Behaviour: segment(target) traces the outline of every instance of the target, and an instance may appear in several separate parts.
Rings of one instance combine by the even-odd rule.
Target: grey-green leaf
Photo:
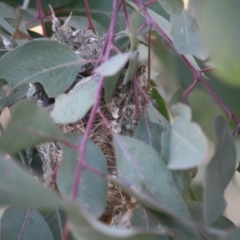
[[[106,61],[102,63],[99,67],[95,69],[95,73],[97,73],[105,77],[109,77],[112,76],[116,74],[124,67],[128,60],[130,56],[130,53],[124,53],[122,54],[118,54],[110,58]]]
[[[2,137],[0,140],[0,147],[6,151],[11,154],[15,154],[21,150],[38,143],[53,139],[63,138],[63,133],[59,130],[50,117],[46,110],[45,110],[40,107],[34,102],[26,100],[23,100],[19,105],[15,111],[13,112],[12,117],[10,121],[7,126],[7,129],[3,133]]]
[[[126,72],[124,77],[123,84],[127,84],[127,83],[133,76],[137,69],[138,61],[138,52],[136,51],[132,52],[131,52],[129,60],[129,64]]]
[[[94,103],[95,96],[98,88],[99,80],[99,76],[93,76],[95,77],[90,77],[83,79],[78,83],[74,87],[68,94],[63,94],[59,95],[56,99],[54,108],[51,114],[52,117],[55,122],[63,124],[76,122],[84,117]]]
[[[36,104],[37,103],[27,100],[22,100],[16,107],[8,124],[6,129],[3,133],[2,138],[0,142],[0,147],[9,153],[14,154],[25,148],[33,145],[50,139],[54,139],[61,138],[63,135],[61,131],[57,127],[49,116],[47,112]]]
[[[196,20],[192,17],[188,11],[184,9],[181,13],[180,15],[172,15],[171,17],[171,21],[173,38],[173,42],[179,54],[191,54],[202,60],[205,60],[208,56],[208,54],[203,44],[202,37],[199,30]]]
[[[38,82],[42,84],[49,98],[50,97],[54,97],[62,93],[71,86],[75,79],[81,66],[81,59],[71,50],[63,44],[56,41],[43,39],[44,40],[35,40],[18,47],[7,53],[0,59],[0,78],[5,79],[9,84],[12,89],[24,83]],[[11,71],[8,70],[11,65]]]
[[[18,166],[14,163],[12,159],[7,158],[3,153],[0,153],[0,204],[1,206],[12,205],[20,205],[40,207],[50,207],[63,206],[63,202],[59,197],[49,190],[45,188],[32,177],[24,171]]]
[[[88,169],[84,167],[81,173],[81,178],[79,186],[78,193],[77,201],[90,213],[97,218],[101,216],[104,211],[106,206],[108,186],[107,179],[92,172]],[[61,143],[61,147],[63,151],[63,159],[59,171],[57,179],[58,186],[61,193],[63,197],[70,197],[72,193],[73,189],[73,184],[76,170],[78,162],[78,151],[69,148],[62,144]],[[98,171],[102,173],[103,175],[107,175],[107,165],[106,160],[101,150],[92,142],[88,141],[85,158],[87,163]],[[73,135],[68,136],[68,140],[76,145],[82,140],[82,136]]]
[[[32,240],[53,240],[53,237],[48,225],[44,219],[39,212],[34,209],[20,206],[13,206],[6,209],[1,219],[1,240],[19,239]]]
[[[226,207],[226,202],[224,198],[224,191],[227,186],[232,178],[235,172],[236,164],[236,151],[234,141],[230,130],[228,126],[228,122],[224,118],[223,116],[218,116],[215,120],[214,124],[217,144],[216,148],[215,153],[207,167],[206,171],[206,175],[205,206],[205,220],[208,225],[211,225],[224,211]]]
[[[158,1],[166,12],[171,15],[179,14],[182,12],[184,5],[184,4],[182,0],[158,0]]]
[[[206,162],[208,149],[207,145],[207,141],[200,127],[195,123],[191,123],[191,111],[189,107],[185,105],[179,103],[179,104],[173,106],[172,111],[176,118],[173,125],[171,133],[169,149],[169,156],[168,167],[171,169],[187,169],[195,167],[203,164]]]
[[[164,162],[159,153],[157,153],[155,149],[139,140],[124,136],[116,135],[114,137],[114,145],[117,161],[117,166],[118,176],[126,181],[131,183],[140,191],[143,189],[148,189],[150,196],[160,203],[163,207],[167,209],[173,213],[181,215],[185,217],[185,218],[189,218],[190,216],[180,193],[175,183],[171,172],[167,168]]]

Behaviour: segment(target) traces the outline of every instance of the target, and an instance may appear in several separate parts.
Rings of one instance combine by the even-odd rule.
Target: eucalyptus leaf
[[[95,73],[97,73],[105,77],[108,77],[113,76],[116,74],[124,67],[128,60],[130,56],[130,53],[121,53],[123,54],[118,54],[114,56],[113,56],[106,61],[101,64],[100,66],[95,69]]]
[[[121,71],[119,71],[116,75],[109,77],[105,78],[104,81],[104,98],[107,104],[112,98],[113,94],[115,90],[121,73]]]
[[[240,228],[236,229],[232,231],[225,237],[220,240],[238,240],[240,235],[240,229],[238,229]]]
[[[216,139],[217,143],[215,152],[207,167],[205,181],[206,181],[205,194],[205,210],[204,208],[205,221],[207,225],[210,225],[219,218],[219,217],[224,211],[226,207],[226,202],[224,196],[224,191],[234,175],[236,166],[236,151],[233,137],[231,132],[228,126],[228,122],[224,118],[223,116],[218,116],[215,120],[214,124],[215,130]]]
[[[70,87],[75,80],[76,77],[81,66],[81,59],[71,50],[63,44],[53,40],[42,39],[33,41],[16,48],[4,55],[0,60],[0,78],[5,79],[9,84],[11,89],[13,89],[24,83],[29,83],[38,82],[42,84],[49,98],[62,93]],[[10,72],[8,67],[14,65],[14,66]]]
[[[169,152],[169,156],[168,167],[171,169],[187,169],[195,167],[203,164],[206,162],[208,149],[207,141],[200,127],[195,123],[191,123],[191,111],[189,107],[185,105],[179,103],[179,104],[173,106],[172,109],[173,113],[176,117],[172,128],[170,140]]]
[[[180,15],[175,15],[171,16],[171,21],[173,37],[173,42],[179,54],[191,54],[202,60],[205,60],[208,56],[208,54],[204,47],[202,37],[198,28],[198,26],[196,20],[192,17],[188,11],[184,9],[181,13]]]
[[[158,1],[166,12],[171,15],[175,15],[176,13],[176,15],[181,13],[184,7],[184,4],[182,0],[158,0]]]
[[[74,87],[68,94],[62,94],[57,97],[55,103],[53,111],[51,112],[51,116],[56,123],[66,124],[67,123],[72,123],[76,122],[84,117],[92,106],[94,104],[95,96],[96,95],[99,83],[99,79],[98,75],[93,77],[90,77],[83,79],[78,83]]]
[[[76,240],[119,240],[123,239],[128,240],[155,240],[157,236],[162,236],[165,234],[161,230],[156,228],[151,230],[143,229],[121,229],[113,228],[102,223],[93,218],[89,215],[82,209],[77,207],[74,203],[68,203],[68,208],[67,206],[71,227],[72,227],[72,231]]]
[[[64,206],[62,200],[54,193],[49,190],[50,189],[45,188],[26,172],[22,169],[7,156],[0,152],[0,183],[1,181],[0,190],[0,206],[14,205],[18,205],[38,207],[45,207]]]
[[[135,227],[146,227],[147,229],[151,229],[155,227],[156,228],[157,226],[149,217],[147,212],[143,207],[139,206],[133,211],[132,222],[132,226]],[[154,238],[154,240],[165,240],[169,239],[165,236],[161,236]]]
[[[0,140],[0,147],[6,151],[11,154],[15,154],[20,151],[35,144],[37,144],[49,140],[63,139],[63,134],[57,127],[52,120],[47,112],[35,103],[27,100],[23,100],[12,114],[12,117],[8,124],[6,129],[3,134]]]
[[[211,56],[211,64],[215,70],[213,73],[218,75],[223,81],[239,86],[240,84],[240,55],[239,40],[240,36],[239,25],[240,18],[239,9],[239,0],[224,1],[212,0],[205,3],[204,6],[202,26],[204,33],[205,40],[209,48]]]
[[[147,188],[149,192],[149,195],[155,199],[166,209],[177,215],[183,215],[187,220],[190,216],[180,193],[175,183],[171,172],[167,168],[160,154],[154,149],[150,146],[137,139],[132,138],[118,135],[114,135],[114,145],[117,161],[117,166],[118,176],[128,182],[132,184],[141,191],[145,188]]]
[[[105,209],[107,200],[107,196],[108,186],[107,179],[92,172],[88,168],[84,167],[81,172],[81,177],[78,190],[77,202],[93,216],[97,218],[101,216]],[[58,187],[62,196],[66,198],[71,196],[73,189],[73,185],[75,178],[75,173],[77,168],[78,162],[78,151],[61,144],[61,147],[63,151],[63,157],[60,169],[59,170],[57,179]],[[92,142],[88,141],[85,158],[87,163],[98,171],[102,173],[103,175],[107,175],[107,165],[106,160],[101,150]],[[69,135],[68,140],[76,145],[82,141],[82,137],[74,135]]]
[[[34,209],[30,208],[23,207],[17,206],[12,206],[5,210],[1,219],[1,240],[20,239],[33,240],[31,239],[38,240],[54,240],[51,232],[48,225],[44,219],[39,212]],[[24,222],[25,224],[24,229],[23,226]]]
[[[127,83],[133,76],[137,69],[138,61],[138,53],[139,52],[136,51],[132,52],[130,56],[127,70],[124,77],[123,83],[124,85],[127,84]]]

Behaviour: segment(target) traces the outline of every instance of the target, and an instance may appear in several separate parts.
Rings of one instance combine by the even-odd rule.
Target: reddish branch
[[[72,197],[73,200],[77,200],[76,199],[78,195],[79,186],[81,178],[82,171],[84,166],[87,166],[85,158],[87,144],[95,118],[99,108],[102,92],[104,80],[104,76],[100,76],[99,84],[93,107],[91,111],[90,115],[83,139],[79,145],[79,150],[78,163],[74,178]],[[114,49],[114,38],[117,20],[118,12],[121,5],[121,0],[114,0],[113,4],[113,8],[110,25],[103,48],[100,58],[105,60],[105,61],[109,59],[112,49]]]
[[[215,99],[228,115],[231,118],[238,123],[240,122],[236,115],[234,115],[231,111],[220,98],[217,94],[208,84],[204,78],[201,73],[204,72],[212,70],[209,68],[201,70],[196,69],[192,64],[185,56],[178,53],[172,41],[156,22],[152,19],[147,10],[146,5],[140,0],[133,0],[140,9],[146,21],[149,26],[153,26],[155,29],[165,40],[171,47],[180,57],[183,61],[188,67],[190,69],[194,76],[194,81],[185,92],[184,95],[184,99],[186,99],[187,98],[189,94],[198,82],[200,82]],[[148,2],[152,3],[155,1],[150,1]]]

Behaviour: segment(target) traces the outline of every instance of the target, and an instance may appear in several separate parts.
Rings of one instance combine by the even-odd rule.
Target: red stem
[[[122,0],[123,11],[124,13],[125,21],[127,30],[131,31],[130,30],[130,27],[128,14],[127,11],[126,4],[125,0]]]
[[[81,142],[79,145],[79,150],[78,163],[74,178],[73,188],[72,195],[72,199],[74,200],[76,199],[78,195],[78,191],[83,167],[86,166],[85,156],[87,143],[91,132],[92,126],[99,108],[101,97],[104,80],[104,76],[100,76],[99,84],[95,99],[86,128],[85,133]],[[101,56],[99,57],[105,60],[109,59],[112,48],[113,50],[114,42],[114,36],[116,27],[118,12],[121,5],[121,0],[114,0],[111,20],[108,32],[106,38],[106,43],[103,50]]]
[[[207,83],[201,73],[201,70],[196,69],[195,67],[185,56],[178,53],[172,41],[156,22],[152,19],[148,12],[144,3],[140,0],[133,0],[140,9],[145,18],[148,25],[153,26],[155,29],[165,40],[171,47],[180,57],[183,61],[186,64],[193,74],[195,78],[193,78],[198,80],[210,93],[215,99],[218,103],[231,118],[238,123],[240,122],[239,120],[231,111],[220,98],[217,94]],[[192,84],[191,86],[190,84],[189,89],[187,89],[185,93],[189,94],[192,90]],[[149,1],[152,2],[153,4],[153,1]]]

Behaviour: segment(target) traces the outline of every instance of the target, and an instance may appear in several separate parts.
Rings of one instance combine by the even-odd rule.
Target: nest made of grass
[[[100,104],[101,112],[104,114],[110,125],[111,131],[99,115],[97,115],[92,127],[90,138],[102,151],[107,161],[109,174],[113,176],[117,176],[116,163],[116,158],[114,152],[112,140],[112,132],[118,133],[124,135],[132,136],[133,131],[139,120],[136,116],[136,110],[133,81],[131,80],[124,86],[123,81],[126,69],[122,69],[116,89],[111,100],[106,104],[103,96]],[[78,54],[85,59],[97,59],[102,49],[105,37],[100,37],[96,35],[90,30],[83,29],[73,31],[70,25],[70,17],[66,20],[62,26],[52,11],[52,28],[54,33],[52,38],[65,44]],[[127,228],[131,226],[130,221],[133,211],[137,205],[137,202],[112,183],[109,184],[107,207],[105,212],[101,218],[102,221],[120,228]],[[53,173],[55,166],[61,162],[62,156],[62,151],[56,143],[50,142],[39,144],[37,147],[43,161],[43,172],[44,170],[43,180],[47,182]],[[77,133],[83,135],[85,132],[89,114],[83,119],[74,124],[70,124],[58,125],[64,133]],[[146,91],[147,86],[147,78],[145,72],[145,66],[139,62],[136,71],[137,80],[140,86]],[[75,83],[82,80],[81,78],[88,76],[95,67],[94,63],[88,63],[81,68]],[[138,100],[139,106],[137,110],[141,112],[145,103],[143,96],[139,93]]]

